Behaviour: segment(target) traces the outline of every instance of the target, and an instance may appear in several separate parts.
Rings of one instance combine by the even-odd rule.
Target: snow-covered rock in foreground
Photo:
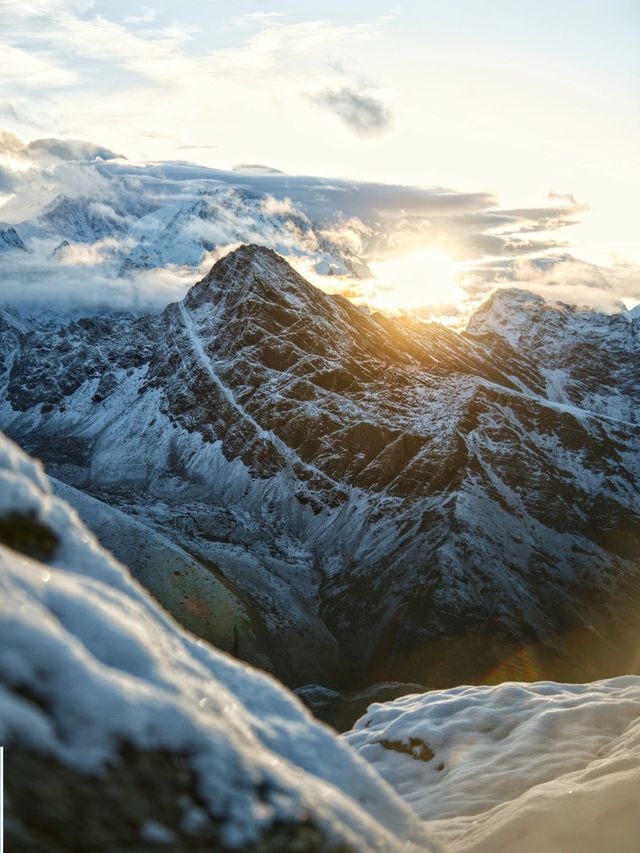
[[[629,676],[586,684],[508,683],[493,687],[464,687],[405,697],[390,703],[373,705],[346,738],[429,824],[440,841],[456,850],[496,851],[636,851],[640,833],[640,678]]]
[[[432,849],[422,825],[367,764],[325,728],[314,722],[298,701],[271,678],[238,663],[181,630],[106,551],[102,550],[68,506],[53,494],[40,468],[0,434],[0,742],[6,746],[6,830],[11,849],[48,850],[89,849],[93,850],[156,849],[335,850],[405,849],[408,840],[419,849]]]

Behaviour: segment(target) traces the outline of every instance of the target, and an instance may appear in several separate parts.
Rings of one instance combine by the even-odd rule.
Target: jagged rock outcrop
[[[247,245],[222,259],[183,299],[155,317],[101,316],[45,329],[1,331],[4,370],[0,376],[0,425],[29,452],[43,458],[59,489],[100,536],[181,622],[239,656],[269,669],[294,687],[311,682],[351,693],[376,682],[417,682],[431,687],[508,676],[529,666],[533,675],[591,679],[630,668],[637,647],[629,625],[640,599],[640,454],[637,397],[639,321],[621,314],[613,317],[548,304],[520,291],[502,291],[475,315],[466,333],[364,313],[342,297],[326,295],[308,283],[274,252]]]
[[[0,253],[17,250],[22,251],[26,251],[26,248],[22,240],[14,228],[10,226],[5,226],[0,223]]]

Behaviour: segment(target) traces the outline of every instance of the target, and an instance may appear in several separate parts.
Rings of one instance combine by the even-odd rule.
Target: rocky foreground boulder
[[[178,627],[91,535],[68,506],[54,496],[41,468],[0,435],[0,741],[5,747],[5,831],[8,850],[47,853],[67,851],[163,850],[336,851],[435,849],[421,823],[364,761],[307,713],[299,701],[269,677],[235,661]]]

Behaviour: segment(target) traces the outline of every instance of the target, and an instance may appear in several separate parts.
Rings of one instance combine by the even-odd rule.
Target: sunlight
[[[375,276],[373,293],[369,302],[378,308],[387,309],[409,310],[425,306],[457,304],[464,300],[464,295],[456,282],[456,264],[444,251],[434,248],[427,248],[412,252],[402,257],[370,263],[370,267]]]

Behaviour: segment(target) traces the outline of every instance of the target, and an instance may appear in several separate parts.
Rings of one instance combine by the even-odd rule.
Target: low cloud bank
[[[461,278],[461,286],[467,295],[470,303],[479,304],[486,296],[488,291],[501,286],[519,286],[541,295],[549,301],[558,301],[593,308],[610,314],[621,311],[640,303],[640,267],[632,262],[621,262],[608,266],[600,266],[586,262],[567,253],[504,261],[494,261],[480,265]]]
[[[0,209],[0,222],[15,228],[29,252],[3,251],[0,264],[2,303],[85,310],[97,307],[152,311],[181,296],[217,257],[243,242],[256,242],[277,250],[321,287],[375,305],[376,295],[394,283],[375,281],[371,267],[425,248],[446,254],[459,270],[448,289],[424,284],[424,304],[413,301],[414,313],[458,325],[496,287],[513,284],[554,294],[553,298],[611,310],[640,301],[640,274],[632,263],[602,269],[568,255],[568,242],[555,237],[588,209],[568,194],[550,194],[548,206],[504,209],[492,193],[287,175],[270,166],[246,164],[227,172],[187,162],[132,163],[95,143],[42,138],[26,144],[9,130],[0,131],[0,193],[11,196]],[[374,109],[364,121],[378,122]]]

